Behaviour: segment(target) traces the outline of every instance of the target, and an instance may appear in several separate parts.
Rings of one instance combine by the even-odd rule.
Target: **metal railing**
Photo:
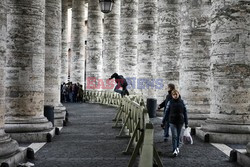
[[[136,95],[132,95],[128,96],[122,98],[120,94],[114,92],[91,90],[86,90],[84,93],[84,99],[86,102],[106,104],[105,105],[117,106],[118,110],[116,115],[113,121],[115,121],[113,128],[122,128],[117,136],[117,137],[121,138],[122,137],[129,137],[130,139],[125,151],[122,152],[125,154],[132,154],[129,162],[128,167],[132,167],[135,163],[137,155],[140,153],[139,167],[151,167],[156,163],[159,167],[163,167],[162,163],[156,150],[153,143],[154,131],[153,125],[150,121],[147,110],[146,110],[144,101],[142,97]]]

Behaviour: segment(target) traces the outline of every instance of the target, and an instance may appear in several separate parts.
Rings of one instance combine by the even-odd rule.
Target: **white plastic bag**
[[[183,136],[183,143],[186,144],[193,144],[193,140],[187,127],[184,131]]]

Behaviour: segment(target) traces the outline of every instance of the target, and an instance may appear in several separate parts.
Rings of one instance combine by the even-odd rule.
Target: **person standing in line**
[[[171,83],[169,83],[168,86],[168,93],[165,100],[158,106],[158,110],[159,110],[164,107],[164,113],[165,111],[165,109],[168,102],[169,101],[172,99],[172,95],[171,94],[172,90],[176,89],[175,88],[175,85]],[[162,126],[164,129],[164,141],[166,142],[168,141],[169,133],[169,126],[170,128],[169,122],[163,123],[165,124],[165,128],[164,126]],[[165,115],[165,113],[163,114]]]
[[[122,98],[124,95],[129,95],[129,93],[126,87],[127,87],[127,84],[128,86],[126,79],[121,75],[117,75],[119,74],[115,73],[108,79],[112,79],[115,78],[115,81],[117,84],[115,87],[114,91],[121,94]],[[122,87],[122,90],[119,90],[120,87]]]
[[[188,128],[188,121],[186,105],[185,105],[183,100],[180,97],[180,95],[178,91],[176,90],[172,90],[171,95],[172,95],[172,99],[167,103],[165,110],[165,114],[162,121],[162,123],[164,126],[167,120],[169,122],[172,135],[172,142],[173,152],[173,156],[177,156],[179,153],[179,148],[181,131],[184,123],[185,123],[185,128]]]

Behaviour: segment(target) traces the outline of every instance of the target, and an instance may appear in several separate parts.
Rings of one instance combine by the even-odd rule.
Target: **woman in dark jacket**
[[[183,101],[180,97],[179,92],[176,90],[172,90],[171,95],[172,93],[172,99],[167,103],[164,114],[165,113],[164,117],[162,121],[162,122],[164,125],[167,120],[169,122],[172,135],[172,139],[173,153],[174,156],[177,156],[179,152],[179,145],[181,130],[183,126],[184,122],[185,124],[185,128],[189,127],[188,126],[188,122],[187,113],[186,107]]]
[[[169,100],[170,101],[172,99],[172,95],[171,94],[172,90],[176,89],[175,88],[175,85],[170,83],[169,85],[168,83],[168,95],[167,95],[165,100],[158,106],[158,109],[160,109],[164,107],[164,111],[165,113],[165,108]],[[170,128],[169,122],[166,122],[164,128],[164,140],[165,142],[168,141],[169,133],[169,126]]]

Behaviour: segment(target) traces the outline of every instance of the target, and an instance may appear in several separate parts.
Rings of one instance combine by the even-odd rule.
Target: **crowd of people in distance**
[[[62,83],[61,86],[61,101],[62,103],[69,102],[78,103],[82,103],[83,101],[83,86],[81,84],[77,83],[67,82],[69,83]]]

